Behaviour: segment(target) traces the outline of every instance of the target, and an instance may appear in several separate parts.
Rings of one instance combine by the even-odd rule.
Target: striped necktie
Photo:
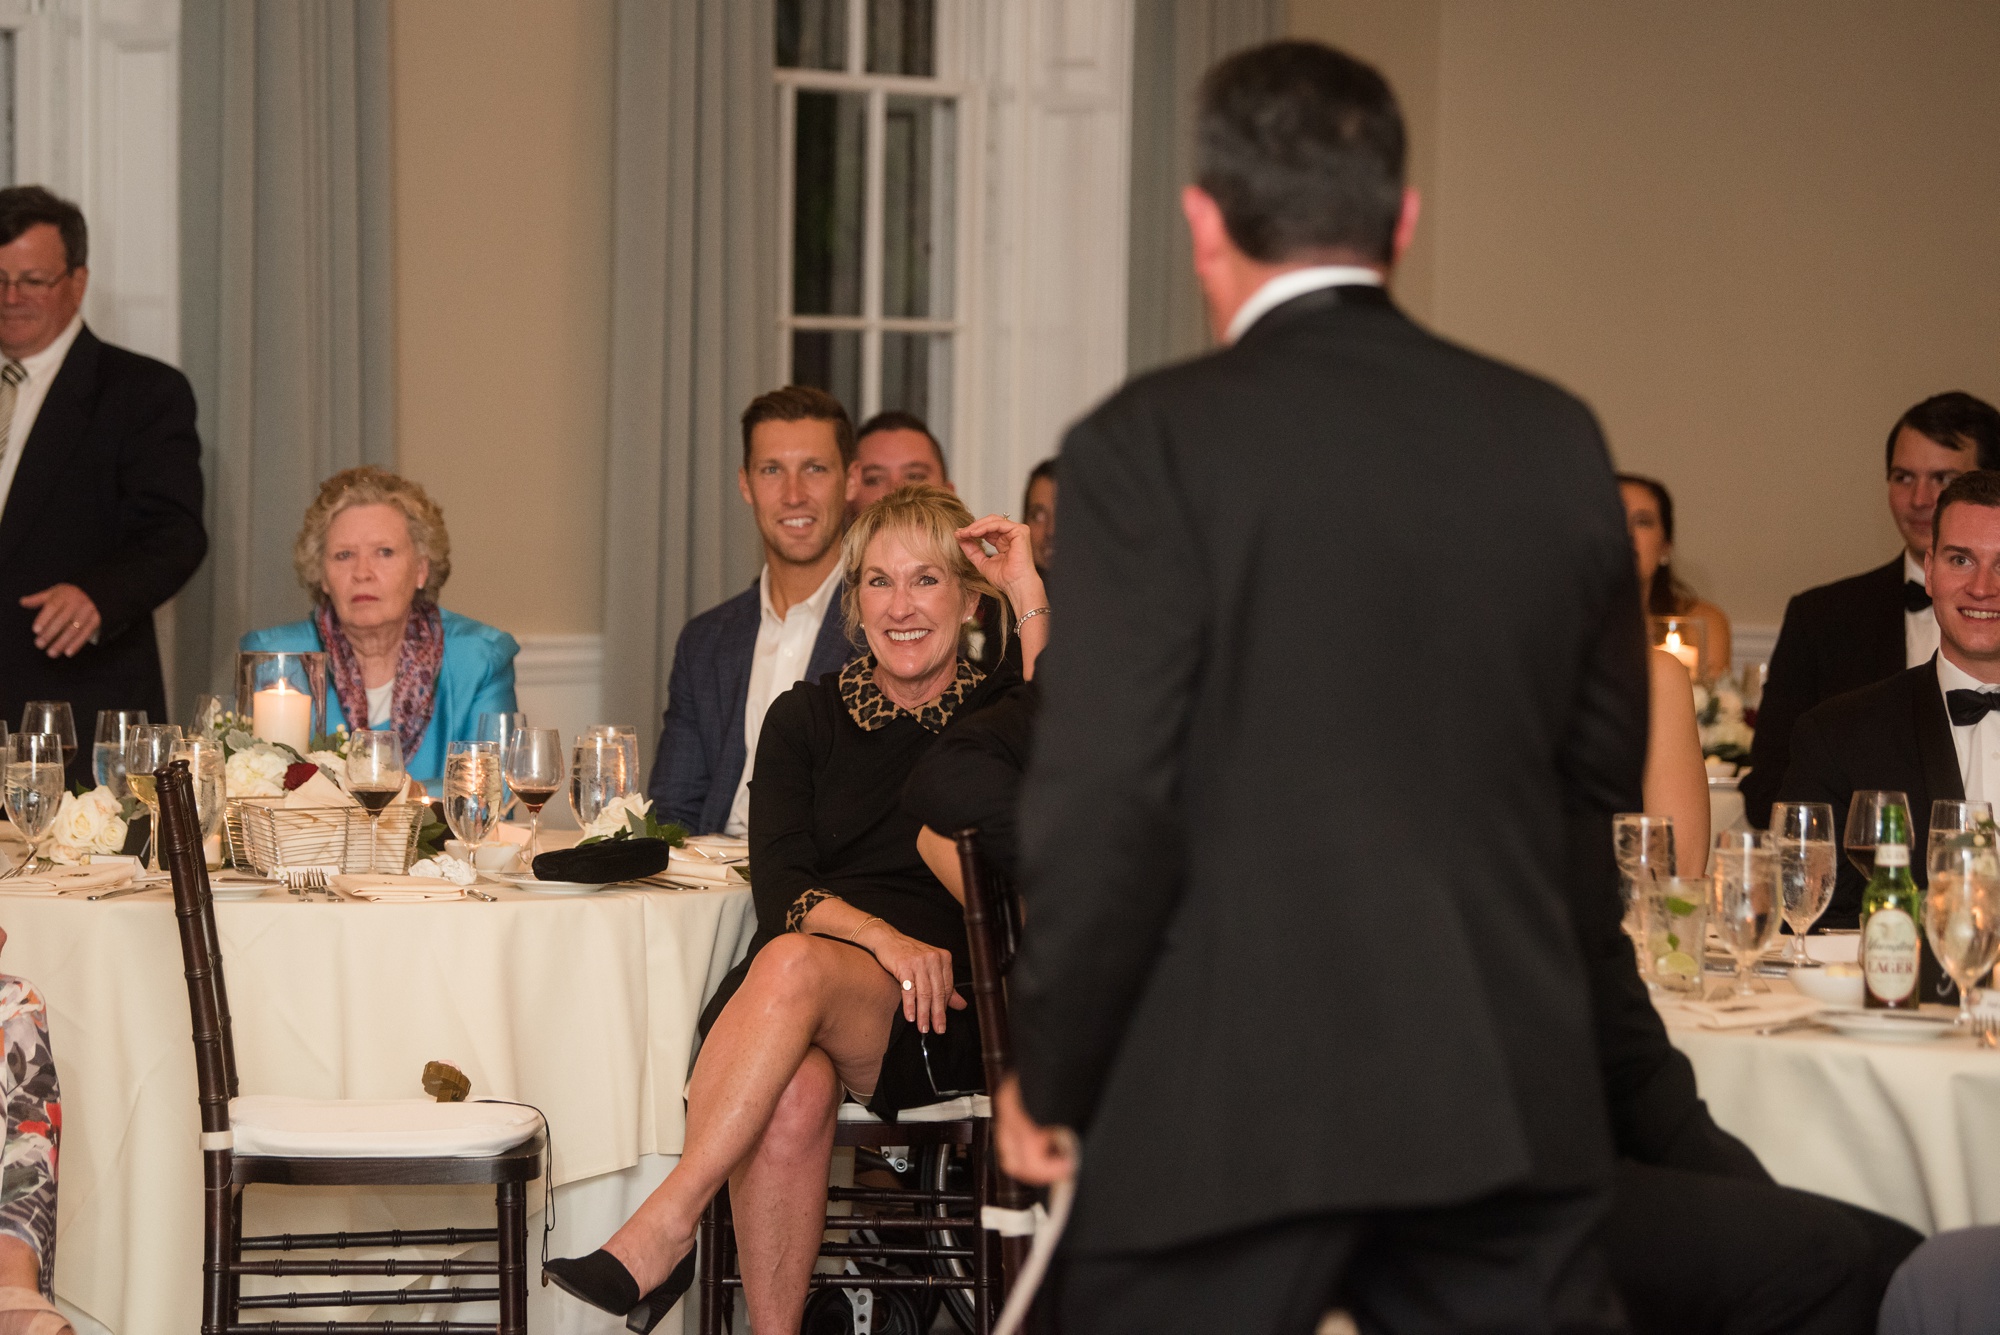
[[[9,357],[0,369],[0,468],[4,468],[13,446],[12,427],[18,399],[18,387],[27,377],[26,367],[19,361]]]

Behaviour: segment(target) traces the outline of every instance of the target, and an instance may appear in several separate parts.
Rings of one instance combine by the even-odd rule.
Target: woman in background
[[[1028,476],[1024,494],[1023,519],[1029,534],[1034,564],[1037,570],[1046,574],[1054,560],[1056,548],[1057,458],[1053,456],[1038,463]]]
[[[1660,481],[1637,474],[1619,474],[1618,479],[1638,563],[1647,616],[1678,616],[1698,618],[1706,625],[1705,673],[1710,677],[1729,670],[1732,661],[1730,621],[1720,607],[1705,601],[1674,574],[1670,566],[1674,536],[1674,509],[1671,495]]]
[[[294,550],[295,573],[316,606],[304,620],[244,635],[242,651],[326,651],[333,692],[327,703],[327,725],[397,731],[410,777],[434,789],[441,779],[447,741],[472,738],[479,713],[516,710],[513,663],[519,645],[507,633],[438,607],[435,597],[451,572],[449,539],[441,509],[418,484],[370,465],[338,473],[325,481],[305,516]]]

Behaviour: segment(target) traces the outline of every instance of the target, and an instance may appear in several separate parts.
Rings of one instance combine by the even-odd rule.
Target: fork
[[[324,893],[330,900],[335,897],[330,887],[328,868],[321,866],[305,866],[281,869],[278,874],[290,893],[302,898],[314,892]]]

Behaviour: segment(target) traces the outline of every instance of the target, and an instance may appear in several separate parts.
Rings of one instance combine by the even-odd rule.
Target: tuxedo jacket
[[[1908,796],[1912,841],[1911,871],[1920,886],[1927,882],[1926,855],[1931,803],[1937,799],[1963,799],[1963,779],[1933,659],[1869,686],[1833,698],[1804,713],[1794,730],[1788,769],[1776,793],[1779,800],[1825,802],[1833,806],[1838,836],[1844,838],[1849,799],[1856,790],[1883,789],[1902,791]],[[1835,896],[1820,925],[1833,928],[1855,928],[1866,878],[1848,861],[1843,850]]]
[[[1638,809],[1649,694],[1641,615],[1621,506],[1600,432],[1586,407],[1554,386],[1432,337],[1370,287],[1311,292],[1272,310],[1231,347],[1132,381],[1069,433],[1062,448],[1064,548],[1050,591],[1064,623],[1037,665],[1042,711],[1019,814],[1025,937],[1009,983],[1022,1091],[1035,1118],[1080,1129],[1083,1167],[1070,1239],[1083,1252],[1151,1251],[1305,1214],[1451,1206],[1518,1185],[1594,1188],[1608,1181],[1611,1154],[1566,853],[1566,813]],[[1461,579],[1468,560],[1508,598],[1466,597]]]
[[[178,591],[204,558],[207,544],[195,402],[187,378],[167,364],[100,341],[86,325],[72,344],[34,421],[0,519],[0,720],[16,727],[26,700],[69,700],[82,743],[71,778],[88,773],[90,731],[100,708],[144,708],[155,721],[167,721],[167,705],[151,612]],[[52,659],[33,645],[34,610],[19,606],[20,597],[67,581],[90,595],[103,620],[96,640],[68,659]]]
[[[1786,776],[1793,729],[1801,716],[1820,702],[1895,675],[1906,667],[1903,557],[1899,555],[1887,565],[1847,579],[1805,591],[1790,600],[1769,664],[1769,674],[1758,710],[1752,745],[1751,768],[1739,784],[1750,824],[1761,829],[1767,826],[1770,806]]]
[[[747,696],[761,614],[759,586],[755,583],[747,590],[687,622],[677,640],[662,733],[648,787],[657,815],[697,833],[718,833],[726,823],[747,759],[744,731]],[[838,670],[855,650],[846,637],[839,597],[829,600],[803,679],[814,683],[827,673]]]

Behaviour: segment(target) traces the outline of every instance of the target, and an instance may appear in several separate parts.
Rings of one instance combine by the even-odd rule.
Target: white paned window
[[[954,435],[965,363],[965,238],[972,236],[962,164],[968,155],[967,88],[956,76],[952,31],[958,0],[776,0],[776,78],[780,107],[780,363],[787,381],[824,388],[839,398],[858,422],[883,409],[902,409],[924,418],[942,437]]]

